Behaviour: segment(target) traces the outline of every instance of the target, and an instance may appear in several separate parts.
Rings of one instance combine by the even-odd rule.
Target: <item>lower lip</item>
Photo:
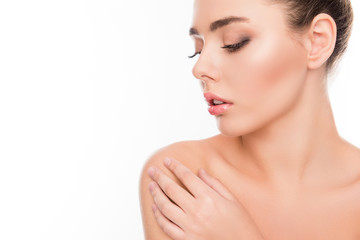
[[[233,104],[220,104],[222,105],[209,106],[208,110],[211,115],[218,115],[223,113],[230,108]]]

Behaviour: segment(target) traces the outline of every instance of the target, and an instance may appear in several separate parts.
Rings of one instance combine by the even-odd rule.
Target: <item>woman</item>
[[[268,240],[321,239],[351,240],[360,239],[360,150],[342,138],[337,132],[327,92],[327,76],[334,68],[337,61],[346,49],[353,19],[350,0],[195,0],[193,24],[189,32],[195,43],[195,55],[199,54],[192,73],[202,84],[204,95],[210,106],[209,111],[216,119],[221,134],[203,140],[177,142],[160,149],[149,158],[143,169],[140,181],[140,197],[145,236],[147,240],[184,239],[264,239]],[[167,157],[171,158],[168,168],[163,162]]]

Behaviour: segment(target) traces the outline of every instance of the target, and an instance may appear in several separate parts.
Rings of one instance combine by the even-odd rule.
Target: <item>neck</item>
[[[278,188],[285,188],[289,189],[295,186],[310,183],[314,184],[315,178],[320,178],[336,169],[339,156],[339,147],[343,145],[342,140],[337,131],[327,92],[326,76],[319,80],[319,74],[310,73],[307,80],[303,93],[299,100],[293,108],[263,128],[251,133],[238,138],[241,144],[244,153],[250,164],[261,176],[266,178],[266,182]]]

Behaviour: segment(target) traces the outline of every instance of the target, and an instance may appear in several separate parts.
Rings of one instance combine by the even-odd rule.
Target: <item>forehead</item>
[[[252,26],[261,28],[264,27],[269,27],[269,25],[274,24],[281,25],[284,19],[280,8],[273,4],[268,4],[272,1],[268,0],[194,0],[193,16],[192,23],[192,27],[196,28],[201,34],[208,32],[209,28],[209,24],[216,20],[221,19],[228,16],[236,16],[249,18]]]

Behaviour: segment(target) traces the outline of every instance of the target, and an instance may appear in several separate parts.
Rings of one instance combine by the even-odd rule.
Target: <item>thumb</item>
[[[202,168],[200,168],[198,172],[198,176],[209,186],[222,196],[227,199],[232,201],[236,201],[236,199],[234,195],[217,179],[207,174],[205,170]]]

